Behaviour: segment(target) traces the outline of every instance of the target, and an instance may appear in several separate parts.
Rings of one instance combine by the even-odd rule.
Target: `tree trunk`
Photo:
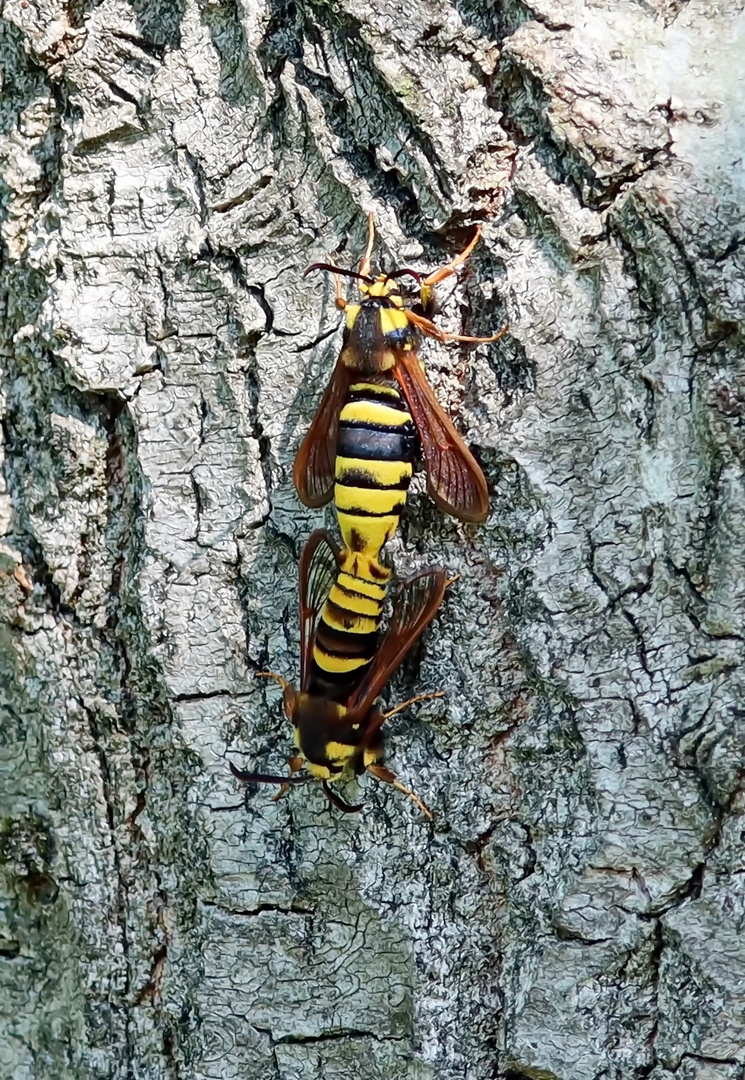
[[[2,34],[2,261],[5,455],[0,558],[2,735],[0,1073],[13,1080],[267,1080],[441,1080],[502,1078],[734,1080],[745,1075],[745,868],[742,800],[745,401],[742,188],[745,21],[740,2],[431,0],[5,0]],[[460,527],[434,508],[418,479],[391,554],[399,575],[434,562],[459,575],[421,647],[389,689],[391,702],[438,688],[447,693],[390,721],[389,760],[436,815],[431,825],[396,791],[364,781],[362,814],[342,816],[313,784],[275,802],[267,788],[241,788],[227,767],[281,769],[292,742],[276,686],[252,676],[266,667],[298,681],[297,561],[305,537],[334,514],[304,509],[292,488],[291,464],[340,348],[332,282],[303,268],[328,256],[347,267],[360,260],[369,210],[376,216],[380,264],[432,269],[462,249],[479,221],[484,235],[465,271],[442,287],[442,327],[483,335],[509,321],[509,333],[494,346],[425,346],[431,382],[485,465],[493,505],[485,527]]]

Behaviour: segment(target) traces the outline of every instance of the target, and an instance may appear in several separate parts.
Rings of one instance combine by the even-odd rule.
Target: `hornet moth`
[[[425,277],[410,268],[374,277],[369,274],[375,233],[373,217],[368,215],[369,241],[358,272],[323,263],[312,264],[305,273],[323,269],[336,275],[336,304],[347,316],[343,346],[333,374],[294,462],[294,480],[300,499],[310,508],[326,504],[334,493],[339,512],[384,518],[402,507],[411,472],[412,450],[405,450],[394,440],[404,424],[413,420],[421,444],[430,495],[442,510],[466,522],[483,522],[488,515],[489,502],[485,475],[434,395],[416,351],[422,334],[443,342],[492,342],[500,338],[508,327],[487,338],[450,334],[437,327],[431,318],[435,311],[433,287],[455,273],[471,254],[480,236],[480,227],[464,251]],[[403,276],[413,276],[419,288],[419,302],[408,308],[395,280]],[[340,274],[358,280],[360,303],[349,303],[342,294]],[[381,417],[376,406],[387,405],[399,410],[398,418],[389,410]],[[380,531],[386,540],[391,534],[390,522],[380,521]]]
[[[443,696],[442,692],[420,695],[384,713],[375,702],[385,684],[434,617],[450,582],[441,568],[428,568],[401,582],[393,601],[393,612],[386,632],[374,644],[369,662],[342,674],[338,681],[325,665],[326,656],[356,660],[359,656],[360,626],[352,617],[352,604],[357,604],[357,619],[365,623],[366,594],[358,593],[348,596],[350,616],[344,629],[325,624],[326,605],[343,576],[341,554],[327,530],[315,530],[302,551],[299,568],[300,586],[301,662],[299,692],[280,675],[261,671],[260,676],[274,679],[283,689],[284,712],[293,724],[297,754],[289,759],[290,776],[278,776],[240,771],[230,762],[231,773],[244,784],[281,784],[277,799],[292,785],[319,780],[330,803],[346,812],[358,812],[363,805],[348,805],[332,789],[329,784],[367,772],[405,794],[429,817],[433,816],[423,802],[382,763],[384,752],[382,728],[385,720],[414,702]],[[306,764],[309,775],[295,775]]]

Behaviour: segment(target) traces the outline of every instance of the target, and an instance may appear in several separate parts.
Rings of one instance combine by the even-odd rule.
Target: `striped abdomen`
[[[352,385],[340,416],[335,473],[335,504],[345,549],[377,559],[383,546],[396,530],[412,474],[416,447],[416,430],[404,399],[394,381],[385,379],[378,382],[359,382]]]
[[[376,650],[384,601],[391,571],[380,562],[380,550],[396,529],[412,474],[416,443],[416,430],[403,398],[392,380],[353,383],[340,416],[336,463],[335,503],[343,541],[342,568],[321,613],[316,630],[311,691],[343,702],[361,679]]]
[[[345,550],[342,555],[342,566],[321,613],[316,627],[310,693],[344,702],[362,677],[376,650],[384,602],[391,571],[365,556]]]

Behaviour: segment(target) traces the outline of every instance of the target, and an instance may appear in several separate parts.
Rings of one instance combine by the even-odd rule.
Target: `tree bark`
[[[355,0],[6,0],[3,12],[1,138],[4,460],[0,562],[1,814],[0,1073],[14,1080],[229,1080],[441,1080],[499,1078],[734,1080],[745,1075],[745,869],[742,798],[745,402],[742,189],[745,18],[738,0],[510,1]],[[369,210],[378,222],[381,264],[429,269],[450,259],[482,223],[483,239],[460,278],[442,287],[443,327],[482,335],[510,322],[502,341],[473,349],[426,343],[430,380],[485,465],[493,505],[485,527],[462,527],[440,514],[417,480],[391,554],[399,575],[434,562],[459,575],[422,646],[391,686],[390,701],[441,688],[447,694],[391,720],[388,755],[402,777],[435,811],[431,825],[396,791],[365,781],[361,815],[341,816],[313,785],[282,798],[236,784],[227,767],[281,769],[292,742],[276,687],[252,676],[266,667],[298,681],[297,560],[305,537],[334,514],[302,508],[292,488],[291,464],[340,348],[332,282],[302,271],[328,255],[346,267],[360,259]]]

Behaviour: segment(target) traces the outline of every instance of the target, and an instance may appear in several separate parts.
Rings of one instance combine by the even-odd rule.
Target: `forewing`
[[[307,691],[311,668],[313,645],[317,620],[337,575],[339,566],[339,550],[327,530],[316,530],[311,534],[302,552],[299,565],[299,586],[301,645],[301,691]]]
[[[309,507],[318,507],[328,502],[333,493],[336,450],[340,413],[346,398],[350,381],[349,369],[339,360],[309,429],[296,455],[293,471],[294,483],[301,501]]]
[[[487,518],[489,510],[488,490],[483,472],[439,403],[423,372],[415,352],[401,350],[396,353],[397,361],[394,372],[403,390],[412,416],[419,432],[428,480],[428,489],[433,499],[442,510],[466,522],[482,522]]]
[[[390,624],[371,663],[370,668],[349,702],[349,709],[354,710],[364,717],[388,680],[434,617],[442,601],[447,584],[446,572],[440,568],[429,568],[402,582],[396,595]]]

